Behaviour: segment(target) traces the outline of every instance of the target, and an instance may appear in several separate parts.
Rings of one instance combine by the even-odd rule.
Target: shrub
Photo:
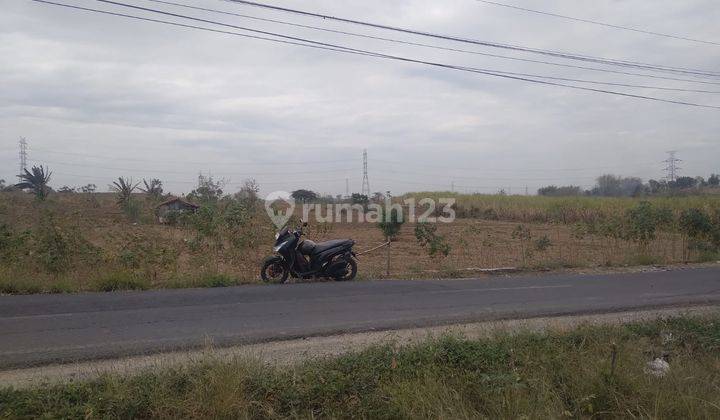
[[[546,250],[553,245],[551,241],[547,235],[543,235],[543,236],[537,239],[533,242],[535,250],[542,252]]]
[[[706,238],[711,236],[715,228],[709,216],[702,211],[696,208],[691,208],[686,210],[683,210],[680,216],[679,224],[682,231],[689,237],[695,239]]]
[[[50,273],[57,274],[66,271],[70,265],[70,260],[71,248],[66,237],[61,229],[55,224],[54,219],[50,216],[45,216],[41,222],[39,228],[35,233],[34,237],[38,254],[38,261],[43,268]]]
[[[656,232],[661,226],[672,222],[672,214],[669,209],[659,209],[653,206],[650,202],[642,201],[636,207],[626,211],[626,225],[623,233],[625,238],[639,243],[643,248],[656,238]]]
[[[425,222],[421,222],[416,225],[414,233],[417,240],[422,247],[427,247],[429,255],[432,257],[439,253],[444,256],[448,255],[451,249],[450,245],[446,242],[444,237],[436,234],[437,225]]]
[[[383,232],[384,236],[390,240],[394,239],[399,232],[404,222],[404,219],[401,210],[390,209],[389,212],[385,207],[387,206],[380,206],[380,215],[378,225],[379,229]]]

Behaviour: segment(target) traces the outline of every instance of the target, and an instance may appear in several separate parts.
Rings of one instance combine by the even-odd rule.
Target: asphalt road
[[[113,357],[201,347],[210,342],[219,346],[328,334],[414,327],[464,322],[542,316],[608,312],[633,309],[715,303],[720,303],[720,267],[710,268],[623,274],[591,275],[530,275],[450,280],[397,280],[314,283],[205,289],[195,289],[59,295],[0,296],[0,367],[4,368],[88,359]]]

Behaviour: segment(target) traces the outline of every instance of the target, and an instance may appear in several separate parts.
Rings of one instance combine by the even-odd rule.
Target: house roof
[[[200,206],[196,204],[190,202],[182,198],[178,197],[173,197],[159,204],[157,207],[160,207],[171,204],[175,202],[179,202],[188,206],[195,208],[199,208]]]

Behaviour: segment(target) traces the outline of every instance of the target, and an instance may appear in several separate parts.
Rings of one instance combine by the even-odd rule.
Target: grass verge
[[[583,327],[567,332],[500,334],[489,338],[473,340],[449,336],[406,347],[385,345],[331,359],[309,361],[290,367],[274,367],[247,360],[203,361],[182,367],[160,369],[133,376],[106,375],[96,380],[20,390],[0,389],[0,416],[10,418],[24,417],[105,418],[278,418],[296,417],[423,418],[520,418],[601,417],[714,418],[720,417],[720,316],[710,317],[678,318],[616,326]],[[670,369],[664,377],[658,378],[645,372],[647,362],[662,353],[670,354]]]

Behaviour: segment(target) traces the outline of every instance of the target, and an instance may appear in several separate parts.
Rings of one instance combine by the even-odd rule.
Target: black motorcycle
[[[296,278],[330,278],[340,281],[353,280],[357,273],[356,254],[351,250],[355,243],[352,239],[333,240],[317,243],[301,237],[304,235],[302,227],[307,226],[307,222],[302,225],[294,230],[283,228],[276,235],[276,240],[273,250],[276,254],[265,259],[261,271],[261,277],[263,281],[276,283],[285,282],[289,276]]]

